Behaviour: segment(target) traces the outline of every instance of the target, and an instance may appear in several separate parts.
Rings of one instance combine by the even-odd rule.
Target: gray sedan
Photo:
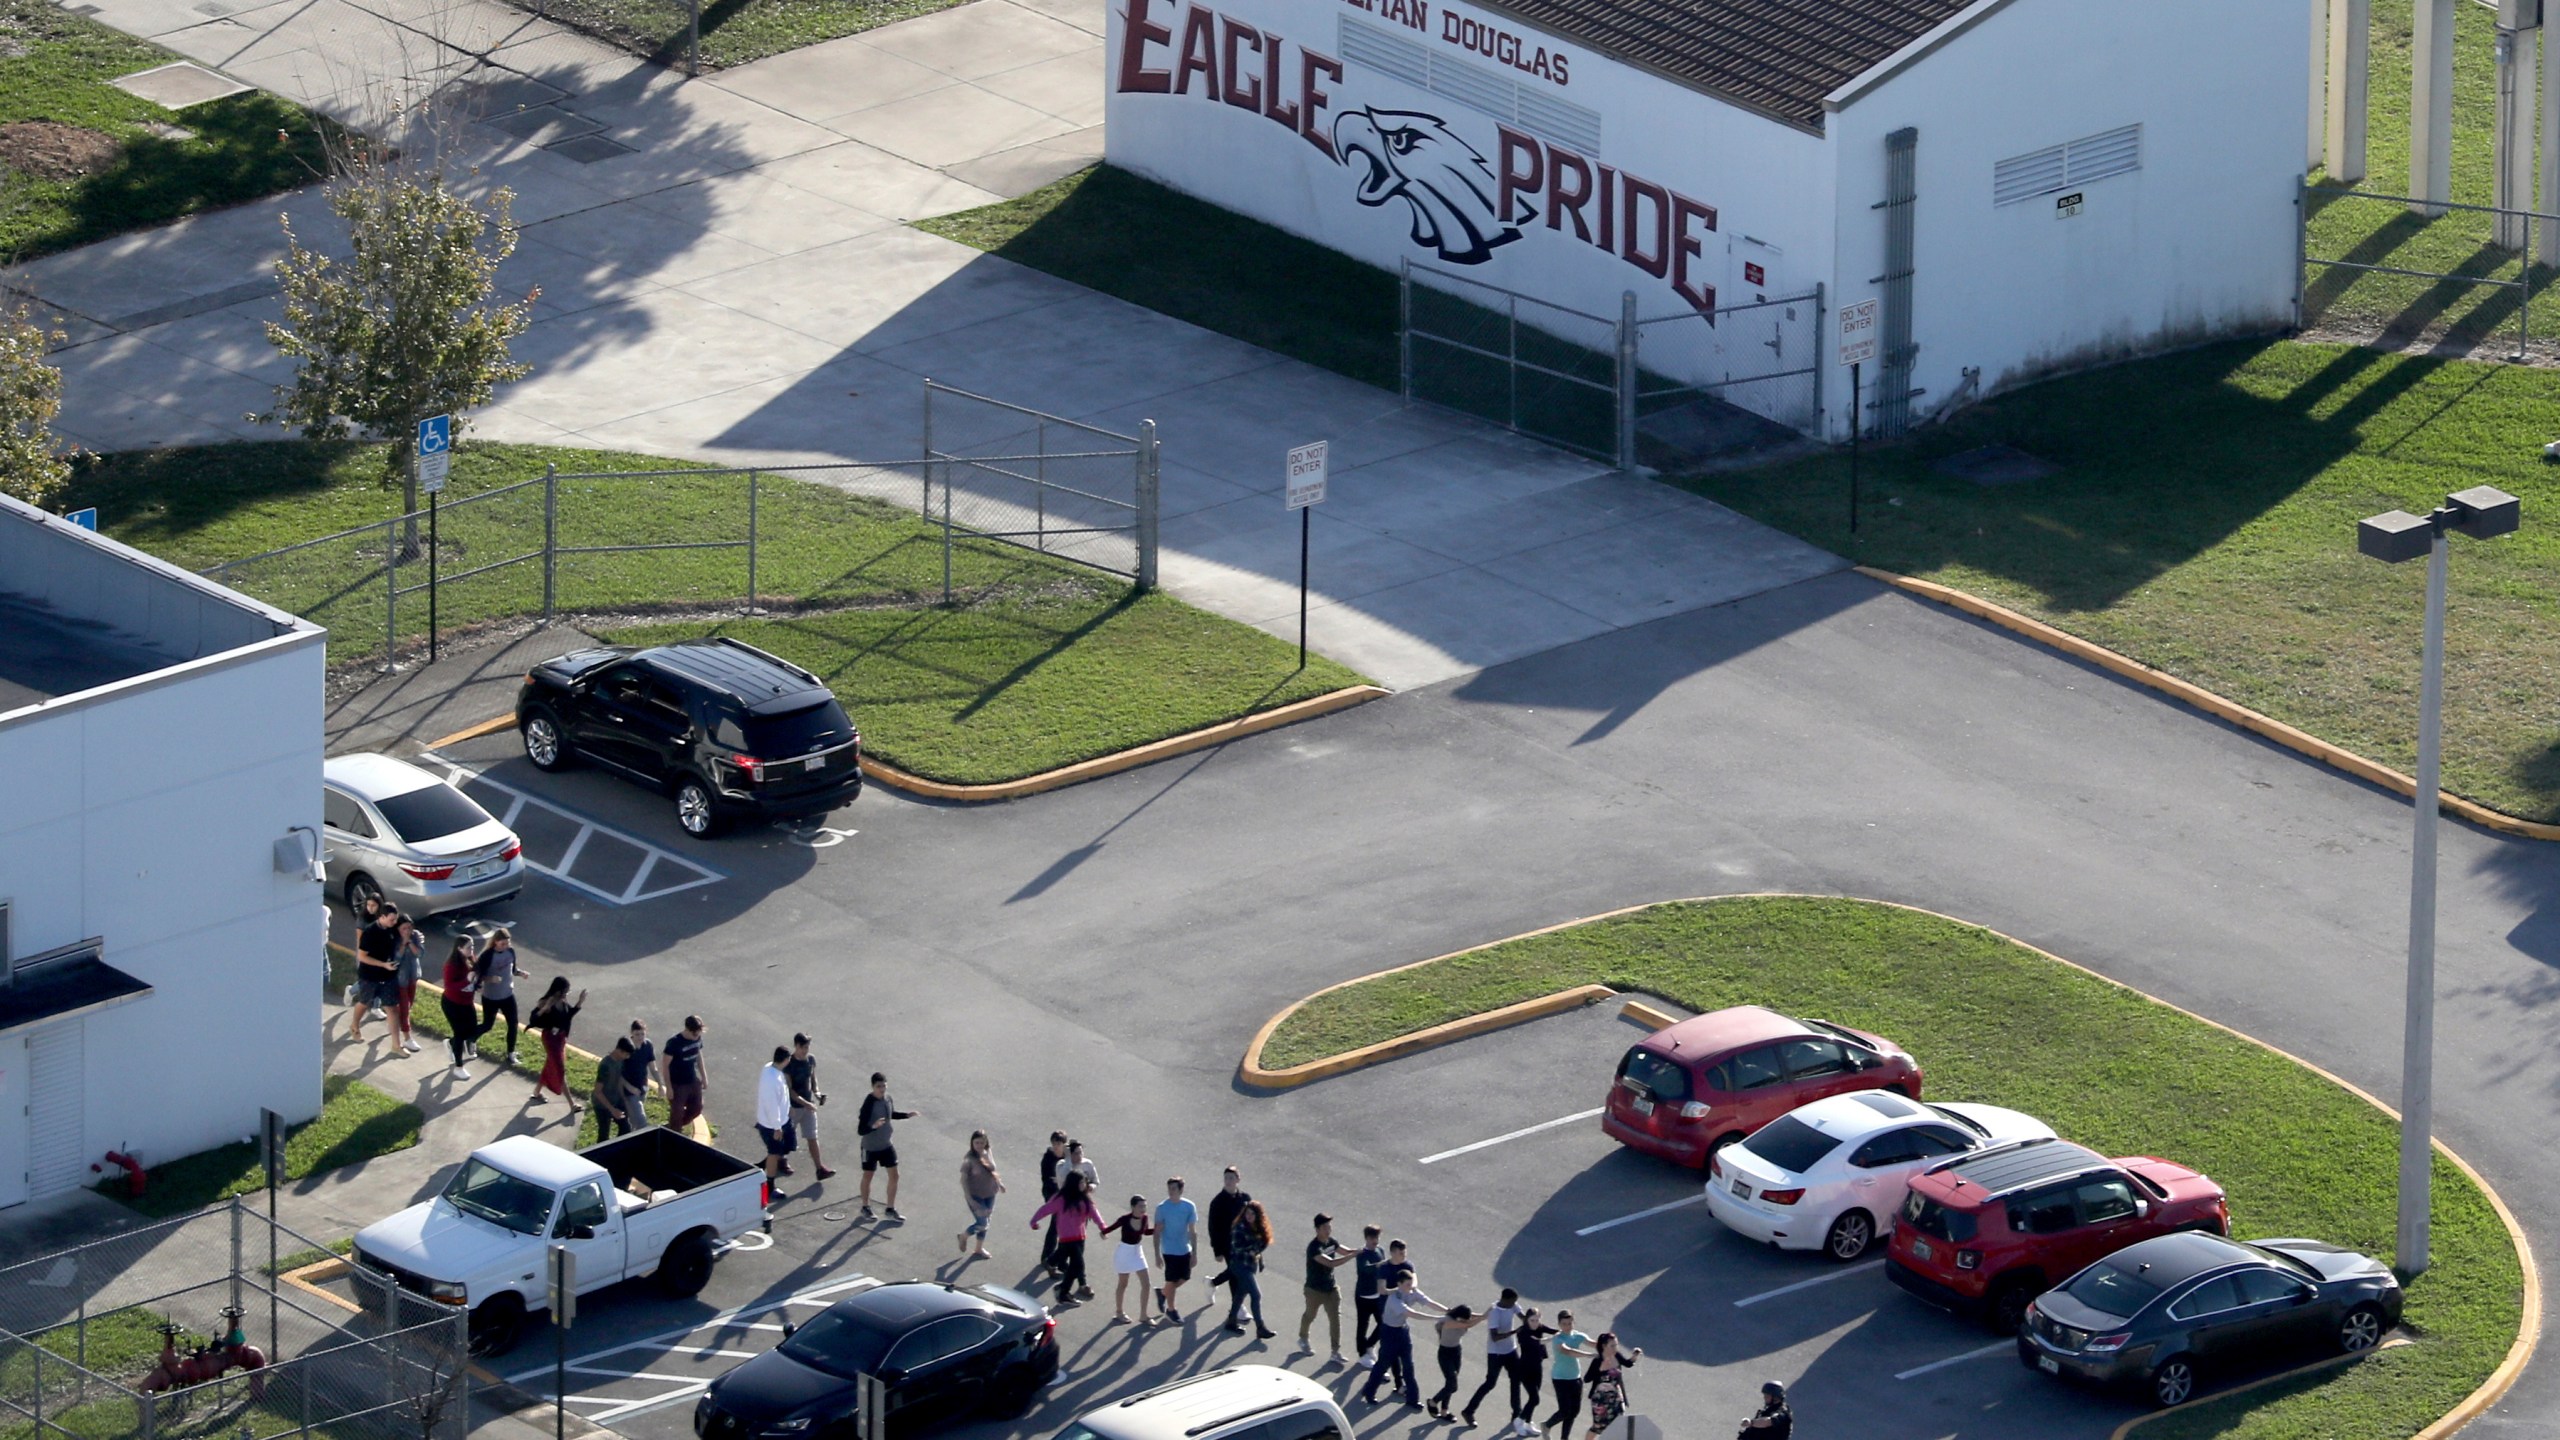
[[[2089,1266],[2031,1303],[2017,1342],[2020,1360],[2032,1370],[2099,1383],[2141,1385],[2163,1407],[2182,1403],[2194,1395],[2200,1370],[2241,1368],[2298,1348],[2322,1345],[2349,1353],[2371,1350],[2400,1319],[2404,1295],[2397,1280],[2381,1262],[2322,1242],[2297,1238],[2242,1242],[2203,1232],[2180,1232],[2141,1241]]]
[[[329,886],[359,915],[368,896],[387,898],[409,916],[422,917],[511,897],[522,889],[524,865],[519,837],[460,791],[426,771],[389,756],[368,753],[331,757],[324,762],[324,859]]]

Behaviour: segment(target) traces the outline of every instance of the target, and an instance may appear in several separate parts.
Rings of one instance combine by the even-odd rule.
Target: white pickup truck
[[[352,1261],[410,1292],[471,1311],[471,1349],[492,1356],[513,1347],[530,1312],[547,1309],[548,1247],[563,1244],[575,1254],[577,1289],[582,1295],[636,1276],[650,1275],[667,1295],[687,1298],[704,1288],[723,1243],[768,1222],[766,1180],[759,1168],[661,1126],[573,1152],[531,1136],[511,1136],[474,1151],[439,1196],[367,1226],[356,1234]]]

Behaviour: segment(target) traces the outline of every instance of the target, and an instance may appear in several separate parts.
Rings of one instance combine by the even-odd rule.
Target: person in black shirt
[[[1356,1259],[1356,1253],[1342,1248],[1333,1236],[1331,1215],[1320,1213],[1314,1217],[1314,1235],[1307,1245],[1303,1290],[1305,1303],[1299,1338],[1299,1351],[1312,1353],[1311,1327],[1320,1311],[1328,1321],[1332,1363],[1343,1363],[1339,1301],[1335,1270]]]
[[[1226,1264],[1230,1248],[1232,1227],[1243,1206],[1253,1198],[1241,1187],[1239,1168],[1230,1164],[1224,1169],[1221,1192],[1212,1198],[1208,1208],[1207,1231],[1213,1256],[1218,1263],[1208,1283],[1212,1290],[1231,1281]]]
[[[795,1033],[790,1058],[782,1068],[788,1091],[795,1134],[808,1149],[815,1167],[815,1178],[822,1181],[833,1177],[836,1171],[825,1164],[818,1129],[818,1113],[826,1098],[815,1079],[816,1061],[811,1049],[810,1037],[805,1033]],[[791,1173],[787,1160],[782,1173]]]
[[[701,1058],[704,1032],[703,1022],[698,1015],[686,1015],[680,1033],[672,1038],[662,1052],[663,1079],[670,1101],[669,1127],[683,1131],[703,1112],[705,1095]]]
[[[396,981],[401,916],[395,906],[383,905],[360,931],[358,939],[359,964],[348,1028],[350,1041],[364,1043],[361,1026],[369,1010],[380,1010],[389,1028],[398,996]]]
[[[1373,1364],[1374,1333],[1383,1301],[1379,1270],[1387,1257],[1381,1243],[1382,1228],[1372,1223],[1363,1227],[1363,1248],[1355,1254],[1355,1348],[1363,1365]]]
[[[1762,1407],[1737,1431],[1737,1440],[1792,1440],[1792,1413],[1787,1404],[1785,1388],[1780,1382],[1770,1381],[1762,1386]]]
[[[898,1188],[898,1160],[893,1141],[893,1121],[918,1117],[920,1112],[896,1110],[888,1093],[885,1073],[872,1073],[870,1091],[862,1103],[856,1124],[862,1152],[861,1209],[859,1219],[872,1219],[871,1188],[875,1170],[885,1170],[888,1176],[883,1204],[887,1220],[904,1221],[895,1204]]]
[[[1040,1192],[1043,1203],[1057,1196],[1060,1188],[1061,1167],[1067,1152],[1067,1136],[1063,1130],[1053,1130],[1049,1143],[1040,1160]],[[1057,1225],[1053,1215],[1043,1240],[1041,1265],[1052,1272],[1056,1272]]]

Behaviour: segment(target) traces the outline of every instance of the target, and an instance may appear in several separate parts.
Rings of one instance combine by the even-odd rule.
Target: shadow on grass
[[[1141,592],[1132,587],[1102,611],[1097,611],[1071,629],[1053,633],[1047,647],[1022,661],[984,688],[955,714],[954,720],[964,722],[1076,643],[1124,613],[1141,599]],[[1265,692],[1264,700],[1281,687]]]

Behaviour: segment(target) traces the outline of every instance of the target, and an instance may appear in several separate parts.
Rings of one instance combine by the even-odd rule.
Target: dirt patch
[[[114,164],[123,151],[117,140],[98,131],[57,122],[29,120],[0,124],[0,164],[24,174],[47,180],[73,180],[100,173]]]

